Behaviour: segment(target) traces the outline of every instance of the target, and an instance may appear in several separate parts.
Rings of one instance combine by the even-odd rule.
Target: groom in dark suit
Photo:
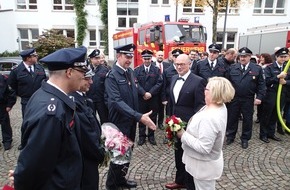
[[[184,122],[188,122],[191,117],[205,104],[204,95],[204,89],[206,85],[206,81],[202,78],[190,72],[191,63],[189,58],[187,54],[182,54],[177,57],[175,64],[178,74],[173,76],[172,79],[170,89],[170,110],[169,108],[170,115],[175,115],[181,118]],[[182,162],[183,148],[182,150],[180,138],[175,145],[176,149],[175,151],[176,175],[175,182],[167,184],[166,188],[170,189],[187,188],[187,190],[191,190],[195,189],[193,179],[191,175],[186,172],[185,166]]]

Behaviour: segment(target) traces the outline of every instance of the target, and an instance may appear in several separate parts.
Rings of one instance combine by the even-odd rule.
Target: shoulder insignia
[[[11,66],[11,70],[13,70],[17,68],[19,64],[15,65],[12,67]]]
[[[55,98],[51,98],[49,102],[48,103],[47,108],[47,112],[46,110],[47,115],[55,115],[57,106],[57,100],[56,102]]]
[[[112,71],[113,70],[109,70],[106,75],[106,79]]]

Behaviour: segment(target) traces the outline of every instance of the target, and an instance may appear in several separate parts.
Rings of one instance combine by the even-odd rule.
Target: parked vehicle
[[[246,33],[239,36],[239,48],[243,47],[247,47],[252,50],[253,54],[257,54],[266,53],[273,54],[274,52],[274,48],[277,47],[290,47],[290,22],[286,23],[282,23],[271,25],[261,26],[248,29]]]
[[[190,50],[195,49],[201,52],[206,51],[206,28],[199,23],[189,22],[186,20],[179,20],[179,22],[152,22],[141,25],[137,23],[134,24],[134,27],[117,33],[113,35],[114,47],[132,43],[136,45],[136,49],[134,52],[134,67],[136,67],[142,63],[142,58],[141,53],[144,49],[148,49],[155,54],[158,50],[164,51],[164,59],[168,58],[169,52],[178,48],[188,54]]]
[[[11,68],[21,63],[22,59],[21,57],[0,57],[0,73],[7,76],[10,74]]]

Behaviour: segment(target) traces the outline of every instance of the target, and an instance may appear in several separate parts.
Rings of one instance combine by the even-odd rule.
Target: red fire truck
[[[113,35],[114,47],[132,43],[136,44],[136,49],[134,53],[134,67],[139,66],[142,62],[141,52],[145,49],[151,50],[155,54],[158,50],[164,51],[164,59],[168,58],[168,53],[174,49],[178,48],[188,54],[191,49],[195,49],[203,53],[206,49],[206,32],[205,28],[199,23],[193,23],[179,20],[179,22],[153,22],[147,23],[142,25],[135,23],[133,28],[128,29],[117,33]]]

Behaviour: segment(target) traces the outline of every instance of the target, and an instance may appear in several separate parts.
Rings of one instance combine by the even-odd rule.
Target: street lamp
[[[224,24],[223,33],[222,48],[226,48],[223,46],[225,46],[225,42],[226,32],[226,26],[227,20],[228,8],[229,0],[227,0],[226,7],[225,17]]]

